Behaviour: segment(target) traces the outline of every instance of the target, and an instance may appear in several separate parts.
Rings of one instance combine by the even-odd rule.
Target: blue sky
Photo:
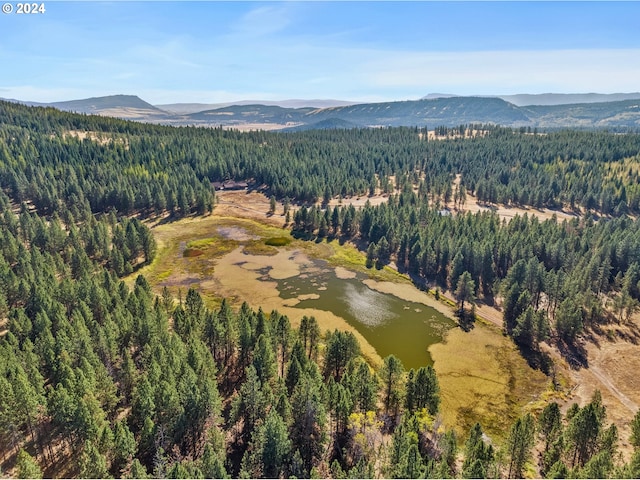
[[[138,95],[151,103],[195,102],[212,103],[246,99],[275,100],[297,98],[313,99],[322,98],[364,101],[417,99],[432,92],[477,95],[528,93],[640,92],[640,2],[215,2],[45,1],[46,13],[34,15],[0,14],[0,97],[47,102],[121,93]]]

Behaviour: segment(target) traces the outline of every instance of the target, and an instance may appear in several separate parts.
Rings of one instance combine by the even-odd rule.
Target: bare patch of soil
[[[570,369],[565,365],[564,373],[574,385],[570,395],[564,405],[564,410],[574,403],[583,406],[589,402],[597,389],[601,392],[603,403],[607,409],[607,421],[616,424],[619,430],[622,452],[626,457],[630,456],[632,448],[628,441],[631,432],[629,426],[631,420],[640,407],[640,378],[637,373],[640,369],[640,346],[631,342],[623,341],[616,339],[609,341],[602,337],[598,341],[585,344],[588,361],[588,368],[578,369]]]
[[[88,139],[102,145],[111,144],[114,140],[114,138],[105,134],[101,132],[90,131],[68,130],[63,133],[63,138],[71,137],[75,137],[81,140]],[[121,143],[125,143],[124,137],[117,140]]]
[[[539,220],[543,221],[554,218],[560,221],[567,219],[571,219],[577,216],[573,213],[561,210],[537,209],[532,207],[512,206],[488,203],[479,201],[475,196],[467,192],[465,203],[456,211],[460,213],[464,213],[468,212],[475,213],[483,211],[494,211],[500,218],[509,220],[513,218],[517,215],[523,216],[525,213],[529,216],[536,216]],[[461,176],[459,173],[454,180],[453,185],[453,191],[460,184]]]
[[[216,192],[216,206],[215,211],[216,215],[251,219],[277,226],[285,227],[284,203],[277,202],[275,214],[270,214],[270,199],[263,193],[255,191],[245,191],[221,190]],[[363,208],[369,202],[373,207],[388,201],[388,194],[378,194],[371,196],[359,196],[331,199],[329,205],[333,207],[340,206],[348,206],[352,205],[356,208]],[[292,215],[299,207],[291,204],[290,209]],[[317,202],[316,206],[321,206],[321,202]]]
[[[352,205],[356,208],[361,208],[365,206],[369,202],[371,206],[376,206],[387,202],[389,196],[386,194],[375,194],[377,195],[369,196],[343,197],[342,199],[334,198],[330,200],[329,205],[333,207],[340,206],[347,206]]]
[[[282,214],[284,206],[280,203],[276,209],[276,213],[272,215],[269,214],[270,204],[269,198],[262,193],[254,191],[226,191],[222,190],[216,192],[216,199],[215,216],[227,216],[251,219],[270,224],[275,226],[284,227],[285,223],[285,216]]]

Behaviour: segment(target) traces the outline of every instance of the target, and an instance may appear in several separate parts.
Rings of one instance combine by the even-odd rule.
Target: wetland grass
[[[483,428],[494,441],[501,443],[507,433],[503,427],[514,421],[525,410],[532,408],[548,387],[548,379],[544,374],[529,367],[512,342],[494,327],[487,325],[479,325],[468,333],[456,328],[448,332],[444,342],[433,345],[429,348],[440,383],[442,403],[441,413],[445,424],[455,426],[459,433],[468,432],[476,422],[481,422]]]
[[[287,237],[281,236],[279,237],[272,237],[268,238],[264,241],[265,245],[267,245],[275,247],[281,247],[289,245],[291,243],[292,239],[291,237]]]

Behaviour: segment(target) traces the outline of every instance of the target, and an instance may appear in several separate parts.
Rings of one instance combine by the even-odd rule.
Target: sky
[[[431,93],[482,95],[530,93],[640,92],[640,2],[461,2],[381,1],[335,2],[131,1],[44,1],[45,13],[16,14],[17,1],[0,2],[11,4],[13,12],[0,14],[0,97],[29,101],[50,102],[116,94],[134,94],[153,104],[185,102],[218,103],[242,100],[330,99],[368,102],[417,99]]]

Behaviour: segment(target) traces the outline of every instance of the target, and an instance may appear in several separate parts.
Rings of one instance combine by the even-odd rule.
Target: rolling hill
[[[26,102],[15,100],[17,102],[32,106],[52,107],[64,111],[79,113],[109,116],[131,120],[144,121],[149,121],[167,118],[170,114],[133,95],[110,95],[112,96],[94,97],[85,99],[57,102],[46,103]]]
[[[103,115],[145,122],[179,126],[192,125],[213,127],[242,128],[295,129],[412,126],[432,128],[443,126],[450,127],[472,123],[494,124],[512,127],[553,128],[584,128],[635,129],[640,127],[640,99],[629,99],[614,101],[601,101],[597,100],[640,96],[636,94],[617,94],[613,95],[587,94],[563,95],[555,94],[514,96],[514,102],[522,103],[537,102],[546,104],[520,106],[499,97],[464,97],[435,94],[419,100],[340,105],[327,107],[288,107],[312,101],[285,101],[270,105],[241,103],[210,109],[208,104],[169,104],[166,111],[135,96],[119,95],[45,104],[22,102],[28,105],[45,106],[82,113]],[[563,100],[581,99],[585,102],[558,105],[548,104]]]

